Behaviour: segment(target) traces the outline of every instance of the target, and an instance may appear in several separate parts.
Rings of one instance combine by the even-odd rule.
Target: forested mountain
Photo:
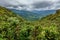
[[[41,20],[32,21],[28,21],[26,20],[22,17],[21,16],[14,13],[10,10],[0,6],[0,40],[60,40],[60,10],[57,10],[55,14],[52,14],[42,18]]]
[[[15,13],[20,15],[22,17],[27,20],[32,21],[38,20],[48,15],[53,14],[54,14],[56,10],[49,10],[39,11],[35,10],[33,11],[23,10],[11,9],[9,10],[11,10]]]

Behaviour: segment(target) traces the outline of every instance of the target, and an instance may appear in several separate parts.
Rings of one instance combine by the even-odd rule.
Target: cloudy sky
[[[0,5],[8,8],[21,10],[23,9],[24,10],[49,10],[56,9],[54,10],[59,9],[60,9],[60,0],[0,0]]]

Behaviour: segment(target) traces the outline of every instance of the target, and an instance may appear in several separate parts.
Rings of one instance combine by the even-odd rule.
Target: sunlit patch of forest
[[[60,10],[57,10],[55,14],[52,14],[42,18],[42,19],[35,21],[28,21],[23,18],[20,16],[5,8],[0,6],[0,40],[60,40]]]

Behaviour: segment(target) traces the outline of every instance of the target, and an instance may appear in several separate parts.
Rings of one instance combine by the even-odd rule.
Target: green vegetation
[[[26,21],[25,19],[18,15],[13,13],[13,12],[3,7],[0,7],[0,40],[60,40],[60,10],[57,10],[56,14],[50,15],[41,19],[42,20],[34,21]]]

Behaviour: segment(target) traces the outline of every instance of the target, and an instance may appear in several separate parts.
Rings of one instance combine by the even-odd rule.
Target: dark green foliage
[[[0,7],[0,40],[60,40],[60,13],[55,12],[57,13],[46,17],[45,17],[38,21],[32,21],[34,22],[30,21],[27,21],[23,19],[23,18],[18,15],[15,14],[9,10],[3,7]]]

